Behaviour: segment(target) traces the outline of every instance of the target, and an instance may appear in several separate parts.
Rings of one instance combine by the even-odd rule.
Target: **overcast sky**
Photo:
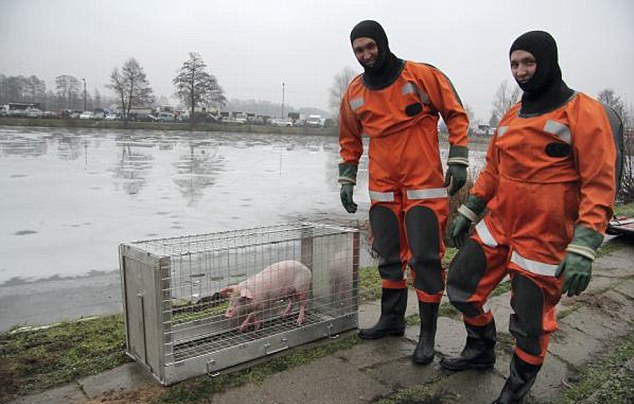
[[[198,52],[225,91],[227,98],[266,100],[281,104],[283,81],[286,104],[295,107],[316,107],[328,109],[328,92],[334,77],[347,66],[362,71],[351,51],[349,36],[351,28],[362,19],[376,19],[386,30],[392,51],[401,58],[433,64],[450,77],[465,104],[469,105],[477,117],[488,121],[495,92],[503,80],[513,81],[508,64],[508,50],[514,38],[529,30],[539,29],[549,31],[557,39],[564,79],[570,87],[594,96],[603,88],[611,88],[631,105],[634,96],[634,0],[544,0],[522,1],[494,0],[412,0],[408,1],[288,0],[106,0],[0,0],[0,73],[6,75],[36,75],[54,89],[54,77],[64,74],[86,79],[89,92],[97,88],[104,94],[109,91],[104,88],[114,67],[119,67],[132,56],[141,63],[157,96],[174,94],[172,79],[190,52]]]

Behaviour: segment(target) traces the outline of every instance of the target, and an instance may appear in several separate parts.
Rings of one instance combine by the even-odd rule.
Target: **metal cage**
[[[317,223],[298,223],[206,234],[147,240],[121,244],[119,248],[126,334],[126,353],[149,370],[160,383],[167,385],[206,373],[216,373],[220,370],[325,337],[330,337],[357,327],[359,240],[359,230],[334,225]],[[294,304],[288,317],[281,315],[280,308],[288,304],[288,299],[283,297],[273,298],[257,315],[262,325],[241,331],[239,327],[242,317],[227,318],[228,299],[220,293],[221,289],[253,277],[265,267],[286,260],[298,261],[310,269],[312,277],[308,295],[305,322],[297,324],[298,304]]]

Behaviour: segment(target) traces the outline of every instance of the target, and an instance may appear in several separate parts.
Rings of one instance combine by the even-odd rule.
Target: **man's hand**
[[[449,165],[445,176],[445,180],[444,187],[450,187],[448,191],[449,195],[452,196],[456,193],[465,185],[467,178],[467,166],[461,165],[455,164],[457,165]]]
[[[348,213],[356,213],[358,205],[353,201],[353,191],[354,185],[349,183],[345,183],[341,185],[340,195],[341,201],[343,206]]]
[[[458,214],[454,220],[451,231],[451,238],[455,247],[457,248],[461,248],[467,240],[468,236],[469,229],[471,224],[470,220],[461,214]]]
[[[591,279],[592,260],[586,257],[576,254],[572,252],[568,252],[564,260],[560,263],[555,274],[556,277],[560,277],[562,273],[565,275],[564,285],[563,286],[562,295],[567,292],[568,296],[569,297],[581,294],[587,287]]]

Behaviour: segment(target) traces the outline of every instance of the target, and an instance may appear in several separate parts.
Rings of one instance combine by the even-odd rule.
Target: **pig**
[[[284,299],[288,299],[288,304],[281,317],[286,317],[291,311],[294,299],[298,301],[300,309],[296,325],[302,325],[305,320],[308,295],[312,279],[312,274],[309,268],[297,261],[288,260],[275,263],[236,285],[231,285],[220,290],[220,295],[225,298],[229,298],[229,306],[225,314],[226,319],[247,315],[245,319],[239,328],[241,332],[245,332],[252,323],[257,330],[263,322],[257,318],[258,313],[271,307],[272,303]]]

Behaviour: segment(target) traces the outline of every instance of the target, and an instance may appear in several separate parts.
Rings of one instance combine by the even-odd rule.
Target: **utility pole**
[[[84,87],[84,106],[83,111],[86,111],[86,103],[87,99],[86,92],[86,82],[85,78],[82,78]]]
[[[285,88],[285,84],[286,83],[282,82],[282,102],[281,115],[281,119],[284,119],[284,104]]]

